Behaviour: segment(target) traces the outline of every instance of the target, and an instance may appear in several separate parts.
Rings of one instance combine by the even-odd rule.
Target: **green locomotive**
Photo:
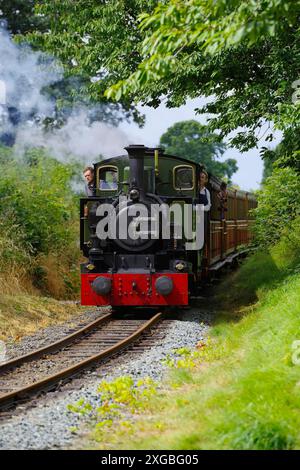
[[[255,196],[244,191],[228,190],[226,194],[226,207],[220,207],[220,181],[211,174],[207,185],[211,198],[211,210],[205,213],[201,204],[199,181],[203,167],[199,164],[180,157],[165,154],[161,148],[148,148],[142,145],[132,145],[126,148],[128,154],[104,160],[94,164],[94,196],[81,199],[80,211],[81,225],[80,236],[82,252],[87,259],[81,266],[81,299],[83,305],[110,305],[114,307],[139,306],[189,305],[190,296],[197,295],[204,279],[227,263],[231,262],[251,240],[251,228],[252,222],[249,210],[256,206]]]

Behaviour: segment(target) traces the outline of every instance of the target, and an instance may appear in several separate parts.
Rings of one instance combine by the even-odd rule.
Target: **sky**
[[[141,129],[135,123],[121,123],[120,128],[127,136],[131,144],[142,144],[153,147],[158,145],[160,137],[170,126],[179,121],[195,119],[205,125],[208,116],[204,115],[196,115],[194,109],[204,104],[204,99],[199,99],[195,100],[188,100],[186,105],[176,108],[168,109],[163,103],[156,109],[144,106],[139,106],[139,110],[146,116],[146,125]],[[220,161],[230,158],[236,158],[239,169],[232,177],[233,183],[238,184],[243,190],[251,190],[258,189],[262,178],[263,166],[263,162],[259,154],[259,148],[254,149],[241,154],[236,148],[229,148],[224,153]],[[274,147],[280,142],[280,134],[276,133],[275,138],[271,145],[262,140],[259,147],[264,146]]]

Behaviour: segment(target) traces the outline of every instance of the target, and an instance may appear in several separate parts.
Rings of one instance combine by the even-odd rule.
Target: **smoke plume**
[[[21,154],[29,147],[43,147],[49,150],[50,154],[61,160],[65,161],[72,157],[77,157],[87,164],[98,160],[100,155],[107,157],[117,154],[123,153],[123,147],[129,143],[126,136],[121,130],[106,124],[100,120],[91,122],[89,118],[91,109],[84,107],[73,109],[62,127],[46,130],[42,123],[47,116],[55,120],[56,106],[55,100],[45,91],[63,78],[63,70],[54,59],[43,53],[34,51],[28,46],[15,44],[8,33],[4,28],[0,28],[0,140],[7,145],[14,145],[17,152]]]

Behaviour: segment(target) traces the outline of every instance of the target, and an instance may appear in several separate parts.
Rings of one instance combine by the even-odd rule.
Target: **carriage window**
[[[111,191],[119,189],[118,188],[118,169],[115,167],[104,166],[106,167],[100,167],[99,169],[98,176],[99,186],[98,186],[100,190],[107,190]]]
[[[174,170],[174,185],[175,189],[180,190],[192,190],[194,187],[194,171],[193,167],[185,165],[180,165],[182,166],[175,167]]]

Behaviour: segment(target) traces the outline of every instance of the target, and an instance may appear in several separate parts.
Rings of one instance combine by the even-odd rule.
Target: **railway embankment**
[[[76,300],[79,296],[80,279],[78,269],[80,254],[77,244],[78,228],[78,195],[73,192],[72,178],[79,171],[75,164],[62,163],[53,158],[42,148],[29,148],[22,159],[14,147],[0,146],[0,313],[0,340],[7,342],[10,339],[14,340],[31,334],[45,327],[64,322],[72,317],[73,313],[80,313],[80,309],[70,304],[59,302],[61,300]]]
[[[26,338],[40,331],[44,331],[46,327],[65,324],[67,322],[76,322],[76,318],[84,314],[85,309],[74,302],[65,302],[49,297],[44,297],[37,295],[32,295],[25,292],[20,292],[15,295],[7,294],[3,294],[0,299],[0,340],[4,341],[8,347],[17,345],[21,339]]]
[[[299,387],[300,383],[300,234],[299,219],[294,222],[292,229],[285,233],[279,242],[270,249],[260,250],[244,261],[240,269],[225,279],[217,289],[213,299],[206,299],[217,307],[217,314],[209,334],[210,340],[200,344],[194,353],[182,350],[178,360],[171,359],[168,380],[162,383],[144,407],[126,420],[117,419],[113,425],[103,426],[103,417],[99,417],[99,425],[94,427],[86,447],[128,449],[297,449],[300,445]],[[117,391],[111,390],[111,399],[118,396]]]

